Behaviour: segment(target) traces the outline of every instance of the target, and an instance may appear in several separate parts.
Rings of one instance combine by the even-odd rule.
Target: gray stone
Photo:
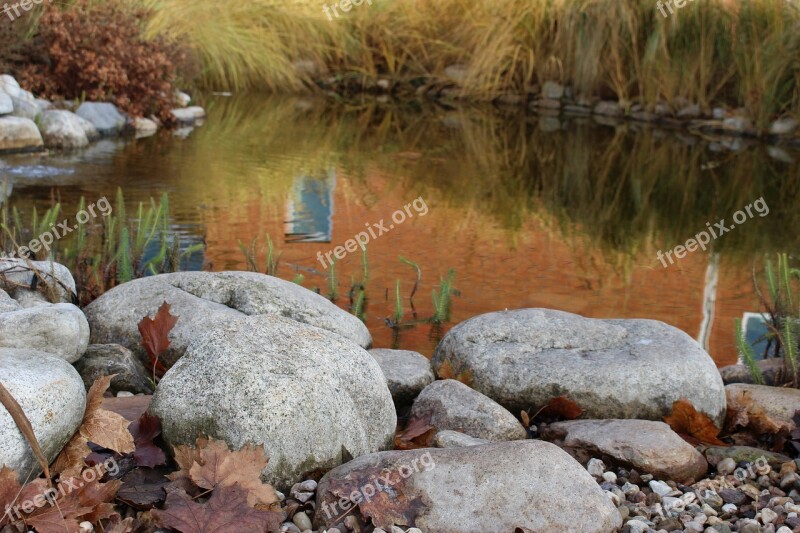
[[[546,81],[542,87],[542,94],[545,99],[560,100],[564,95],[564,87],[560,84],[556,82],[552,81]]]
[[[0,348],[0,381],[21,406],[32,426],[43,452],[49,461],[53,461],[81,424],[85,412],[86,394],[80,376],[70,364],[63,360],[47,354],[26,349],[18,350]],[[35,478],[41,471],[29,445],[6,410],[0,407],[0,465],[6,465],[17,471],[22,482],[30,475]]]
[[[38,150],[43,147],[43,140],[40,132],[33,120],[25,118],[9,116],[0,117],[0,152],[31,151]]]
[[[0,92],[0,115],[7,115],[13,113],[14,107],[13,102],[10,96],[3,92]]]
[[[180,91],[175,91],[175,103],[178,107],[183,108],[187,107],[192,100],[191,96],[184,92]]]
[[[711,447],[705,450],[705,455],[708,462],[713,466],[717,465],[726,458],[731,458],[738,464],[744,462],[751,463],[755,463],[761,459],[766,461],[773,467],[778,468],[783,464],[792,460],[785,455],[757,448],[744,446],[731,446],[729,447]]]
[[[206,115],[204,109],[198,106],[191,106],[193,107],[181,108],[177,108],[170,111],[179,124],[190,125],[195,123],[200,120],[204,119]]]
[[[127,123],[127,118],[118,109],[114,104],[99,102],[85,102],[77,109],[76,114],[93,125],[99,135],[116,135],[122,132]]]
[[[22,309],[21,305],[15,300],[8,295],[4,290],[0,289],[0,313],[4,313],[8,312],[15,311]]]
[[[0,92],[3,92],[9,96],[14,97],[19,97],[22,91],[19,84],[13,76],[5,74],[0,76]]]
[[[394,501],[399,492],[409,502],[419,499],[422,505],[413,525],[426,533],[514,532],[517,527],[539,532],[613,533],[621,526],[621,516],[594,480],[579,463],[554,445],[540,441],[527,440],[464,448],[393,451],[363,456],[329,472],[320,482],[317,492],[315,525],[329,528],[343,512],[339,497],[329,491],[331,482],[362,477],[376,471],[398,482],[392,485],[381,483],[353,487],[365,495],[373,490],[387,492]]]
[[[484,439],[475,438],[457,431],[447,430],[442,431],[438,431],[434,437],[433,442],[434,446],[438,448],[456,448],[482,445],[491,443],[491,441]]]
[[[87,146],[91,137],[96,135],[94,128],[88,121],[66,110],[49,110],[42,113],[40,128],[46,147],[50,147],[67,149],[80,148]]]
[[[150,119],[144,118],[134,118],[133,125],[135,130],[135,134],[136,138],[143,138],[151,136],[157,133],[158,128],[158,124],[154,121]]]
[[[413,401],[421,391],[435,380],[430,360],[417,352],[400,350],[374,349],[369,352],[378,362],[387,380],[393,398],[396,403],[407,403]]]
[[[510,412],[489,398],[458,381],[449,379],[434,382],[423,390],[414,402],[411,413],[412,417],[420,418],[431,414],[431,424],[438,430],[459,430],[472,437],[495,441],[518,440],[526,438],[527,433],[520,423]]]
[[[18,117],[30,119],[36,121],[43,111],[34,99],[33,101],[23,98],[12,98],[13,106],[14,107],[12,115]]]
[[[624,111],[618,102],[608,101],[600,101],[594,106],[593,110],[594,114],[599,115],[613,117],[621,117],[624,115]]]
[[[82,357],[75,365],[82,378],[87,389],[98,379],[105,376],[113,376],[109,390],[113,393],[124,391],[136,394],[152,394],[154,390],[148,371],[141,362],[135,357],[131,351],[123,346],[113,345],[90,345]]]
[[[533,412],[545,406],[553,398],[566,395],[583,409],[586,417],[602,419],[629,418],[660,420],[671,413],[674,401],[686,399],[720,426],[725,414],[726,400],[722,380],[711,357],[688,334],[661,322],[650,320],[589,319],[565,312],[543,309],[524,309],[480,315],[456,326],[440,342],[432,360],[437,374],[446,362],[454,373],[472,372],[472,387],[514,412],[533,408]]]
[[[771,358],[759,360],[756,364],[761,371],[765,385],[779,386],[790,380],[790,376],[785,370],[785,362],[783,358]],[[750,368],[743,364],[731,365],[719,369],[723,381],[726,385],[736,383],[755,384]]]
[[[168,367],[181,357],[189,343],[207,329],[232,319],[253,315],[277,315],[332,331],[368,349],[372,341],[369,331],[359,319],[341,309],[323,297],[296,284],[262,274],[250,272],[179,272],[138,279],[121,285],[104,294],[84,309],[92,330],[92,344],[118,344],[126,347],[141,357],[144,356],[137,324],[144,316],[153,316],[165,301],[171,305],[171,314],[180,317],[170,336],[171,346],[161,357]]]
[[[51,296],[54,303],[74,303],[76,295],[76,287],[74,279],[70,271],[62,264],[46,261],[31,261],[7,258],[0,260],[0,288],[17,298],[16,292],[22,290],[30,290],[34,283],[34,279],[37,279],[36,285],[39,291]]]
[[[349,340],[325,330],[273,315],[257,315],[230,319],[197,332],[184,357],[169,370],[157,387],[150,410],[161,418],[164,438],[171,444],[192,444],[200,433],[224,440],[236,450],[248,443],[264,445],[270,460],[263,474],[266,480],[283,490],[304,479],[308,472],[340,466],[348,453],[354,457],[389,448],[393,445],[397,417],[385,378],[377,362],[368,352]]]
[[[770,134],[780,136],[793,134],[798,129],[798,121],[791,117],[779,118],[770,125]]]
[[[699,480],[707,473],[708,465],[703,455],[679,436],[666,424],[662,422],[639,420],[576,420],[548,425],[543,431],[543,437],[554,442],[574,454],[589,457],[608,457],[625,466],[634,468],[639,472],[652,474],[658,478],[678,481]],[[580,461],[585,459],[579,456]]]
[[[796,389],[779,387],[771,387],[763,385],[739,384],[731,384],[724,387],[729,398],[745,393],[753,402],[755,408],[762,408],[771,419],[786,424],[790,430],[794,427],[793,418],[796,411],[800,409],[800,390]]]
[[[0,348],[29,349],[48,353],[72,363],[78,360],[87,349],[89,337],[89,325],[82,311],[73,304],[62,304],[42,305],[9,312],[0,313]]]

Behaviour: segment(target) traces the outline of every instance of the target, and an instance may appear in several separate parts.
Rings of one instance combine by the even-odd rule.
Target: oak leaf
[[[711,419],[706,415],[697,411],[694,407],[691,402],[685,399],[681,399],[674,402],[672,414],[663,419],[672,429],[691,444],[696,444],[700,443],[721,446],[728,446],[728,444],[719,440],[718,436],[721,430],[717,428]]]
[[[166,464],[167,459],[164,451],[153,443],[153,440],[161,434],[161,420],[156,416],[145,413],[137,420],[129,425],[129,430],[133,437],[135,445],[134,458],[137,466],[151,468]]]
[[[163,527],[171,528],[183,533],[228,533],[261,532],[279,530],[282,522],[282,513],[254,509],[248,505],[248,492],[237,484],[230,486],[221,486],[214,490],[208,501],[204,504],[195,503],[182,489],[171,492],[167,496],[165,509],[152,511],[158,523]]]
[[[108,388],[113,376],[102,376],[92,385],[87,396],[87,406],[83,421],[78,431],[59,455],[52,467],[53,471],[59,473],[71,467],[84,465],[84,460],[92,451],[88,445],[89,441],[99,446],[124,454],[130,453],[136,450],[133,437],[128,429],[129,422],[119,414],[102,409],[103,395]]]
[[[395,439],[395,448],[399,450],[409,450],[430,447],[437,430],[431,423],[432,413],[426,413],[420,416],[415,416],[410,419],[405,430],[396,434]]]

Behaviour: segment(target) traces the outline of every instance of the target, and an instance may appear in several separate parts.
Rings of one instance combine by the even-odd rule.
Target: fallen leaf
[[[144,510],[151,509],[165,500],[167,495],[165,489],[166,486],[169,482],[167,478],[154,470],[147,468],[139,468],[129,473],[122,478],[122,485],[117,494],[117,499],[134,508],[140,510]]]
[[[136,421],[130,424],[129,430],[133,437],[135,445],[134,458],[137,466],[151,468],[166,464],[167,459],[164,451],[153,443],[153,440],[161,434],[161,424],[160,419],[156,416],[145,413]]]
[[[60,483],[63,493],[55,501],[54,505],[47,503],[24,516],[24,523],[36,529],[37,533],[73,533],[79,531],[79,524],[85,520],[94,523],[116,516],[112,502],[120,485],[120,481],[116,480],[103,484],[96,480],[91,482],[78,478],[66,478],[62,477]],[[28,496],[29,501],[36,501],[32,496]],[[39,498],[44,493],[38,492]]]
[[[84,459],[93,451],[88,447],[89,442],[122,454],[130,453],[135,450],[134,439],[128,429],[129,422],[119,414],[102,409],[103,395],[108,388],[113,376],[103,376],[94,383],[88,392],[86,410],[82,424],[78,431],[59,455],[52,467],[53,471],[59,473],[71,467],[84,465]]]
[[[395,439],[395,448],[401,450],[407,450],[430,447],[437,430],[431,423],[432,413],[426,413],[419,417],[412,417],[409,421],[405,430],[396,434]]]
[[[167,370],[160,362],[159,358],[170,346],[169,334],[176,324],[179,317],[170,314],[170,305],[165,301],[158,310],[154,318],[145,317],[138,323],[138,329],[142,338],[142,345],[145,349],[148,355],[154,373],[159,372],[162,376]]]
[[[168,477],[173,481],[186,476],[199,487],[208,490],[236,485],[246,492],[249,504],[253,507],[261,509],[269,508],[280,501],[274,489],[261,481],[261,472],[267,467],[268,459],[263,447],[247,445],[238,451],[230,451],[226,442],[201,437],[196,440],[196,448],[193,449],[187,446],[176,446],[175,451],[175,458],[181,470]]]
[[[538,415],[553,418],[558,418],[568,420],[574,420],[580,417],[583,412],[582,408],[576,403],[568,398],[567,396],[560,396],[551,399],[546,406],[539,411]]]
[[[449,360],[445,360],[438,370],[437,373],[438,377],[443,380],[449,379],[453,379],[471,387],[473,380],[473,373],[471,369],[468,369],[459,373],[455,372]]]
[[[106,533],[132,533],[134,530],[134,518],[130,517],[124,520],[110,523],[110,528],[106,529]]]
[[[728,444],[719,440],[718,436],[721,430],[715,426],[712,420],[706,415],[697,411],[691,403],[691,402],[685,399],[681,399],[673,402],[673,410],[671,415],[663,419],[675,432],[681,435],[684,439],[693,444],[701,443],[722,446],[728,446]]]
[[[756,405],[748,391],[741,391],[735,392],[727,391],[727,412],[725,426],[727,431],[732,433],[738,428],[747,429],[756,436],[765,435],[775,435],[792,431],[792,424],[775,420],[769,416],[763,408]]]
[[[0,526],[4,526],[12,521],[8,511],[15,506],[21,491],[21,487],[18,481],[18,475],[15,471],[4,465],[0,470],[0,509],[4,509],[5,513],[0,520]]]
[[[152,396],[148,395],[141,396],[104,398],[101,408],[119,414],[132,423],[137,420],[146,412],[152,400]]]
[[[328,487],[329,492],[348,501],[353,493],[364,494],[364,488],[371,485],[375,490],[375,495],[368,499],[361,497],[357,504],[363,518],[371,518],[375,527],[390,531],[394,525],[402,525],[414,528],[416,517],[425,507],[424,503],[420,497],[409,500],[404,493],[406,479],[397,468],[383,468],[379,466],[362,469],[352,472],[342,479],[331,480]]]
[[[231,486],[221,486],[214,490],[208,501],[204,505],[194,501],[183,491],[173,491],[167,495],[165,510],[153,510],[152,512],[161,526],[174,529],[184,533],[236,533],[274,531],[280,529],[283,514],[278,512],[255,510],[248,505],[247,491],[235,484]]]

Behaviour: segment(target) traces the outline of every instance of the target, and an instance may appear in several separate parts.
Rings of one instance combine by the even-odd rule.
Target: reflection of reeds
[[[401,81],[446,81],[445,67],[457,64],[466,65],[465,78],[458,83],[464,96],[485,100],[507,92],[521,93],[546,80],[558,80],[574,87],[576,95],[598,95],[616,98],[626,103],[637,97],[650,106],[660,99],[675,101],[682,97],[706,107],[716,102],[745,107],[760,121],[772,114],[787,110],[798,113],[798,58],[800,14],[796,3],[779,0],[751,0],[741,3],[722,0],[691,2],[675,15],[663,18],[650,0],[430,0],[377,2],[354,9],[332,22],[325,17],[319,2],[263,0],[233,3],[214,0],[137,0],[153,9],[151,32],[169,34],[196,50],[203,65],[203,81],[210,87],[301,89],[315,77],[352,77],[362,84],[381,75]]]

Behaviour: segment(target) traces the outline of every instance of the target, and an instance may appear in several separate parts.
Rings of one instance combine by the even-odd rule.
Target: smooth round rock
[[[20,405],[28,418],[43,452],[49,461],[53,461],[77,430],[82,422],[86,405],[86,393],[81,379],[76,370],[64,360],[46,353],[25,349],[21,350],[0,348],[0,381]],[[36,477],[41,471],[29,445],[6,410],[0,407],[0,465],[6,465],[17,471],[21,481],[31,476]]]
[[[650,320],[615,320],[591,319],[568,313],[545,309],[523,309],[480,315],[456,326],[446,335],[437,348],[432,362],[437,374],[447,362],[449,372],[457,374],[470,373],[472,387],[514,412],[529,409],[537,410],[547,405],[552,398],[565,395],[581,407],[586,418],[605,419],[639,419],[660,420],[671,413],[675,400],[686,399],[720,426],[725,416],[726,400],[722,380],[712,359],[695,341],[682,331],[661,322]]]
[[[338,466],[347,458],[391,448],[397,421],[394,405],[384,376],[378,364],[368,352],[349,340],[328,331],[278,316],[258,315],[228,319],[199,333],[186,350],[186,355],[167,372],[157,388],[149,411],[161,418],[164,438],[171,444],[193,444],[200,434],[224,440],[236,450],[247,444],[264,444],[270,463],[262,475],[281,491],[306,478],[305,474]]]
[[[425,387],[432,383],[435,379],[430,360],[421,354],[412,351],[383,349],[373,349],[369,352],[378,362],[386,377],[394,400],[399,404],[411,402]]]

